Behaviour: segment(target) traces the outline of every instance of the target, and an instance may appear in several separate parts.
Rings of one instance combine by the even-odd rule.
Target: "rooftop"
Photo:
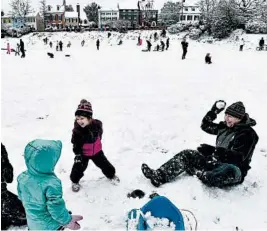
[[[65,12],[65,17],[68,18],[77,18],[78,16],[78,12],[74,12],[76,11],[72,12]]]

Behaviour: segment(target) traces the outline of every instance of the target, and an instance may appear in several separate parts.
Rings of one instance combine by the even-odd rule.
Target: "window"
[[[101,13],[101,15],[105,15],[105,13]]]
[[[74,20],[72,17],[72,22],[73,24]]]
[[[199,16],[194,16],[194,20],[199,20]]]
[[[194,7],[190,8],[193,10],[191,11],[195,11],[195,8]]]
[[[185,20],[186,16],[184,15],[180,17],[181,22],[182,21]]]
[[[188,11],[188,7],[185,7],[185,11]]]
[[[192,15],[188,15],[187,17],[187,21],[191,21],[193,18],[193,16]]]
[[[55,20],[58,21],[58,15],[56,13],[55,18]]]

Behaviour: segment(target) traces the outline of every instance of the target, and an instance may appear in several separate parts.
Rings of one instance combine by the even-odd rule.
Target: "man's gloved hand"
[[[209,156],[213,154],[215,150],[215,147],[207,144],[201,144],[197,149],[201,154],[205,156]]]
[[[225,109],[226,105],[226,102],[222,100],[219,100],[215,102],[211,109],[211,111],[212,111],[216,114],[218,114]]]
[[[226,149],[222,147],[217,147],[215,148],[214,157],[215,155],[217,159],[223,162],[227,160],[228,156],[226,151],[225,151]]]
[[[82,158],[81,154],[77,154],[74,159],[74,163],[81,163],[82,162]]]

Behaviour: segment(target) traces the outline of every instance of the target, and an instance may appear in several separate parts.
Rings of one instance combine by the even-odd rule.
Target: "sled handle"
[[[198,222],[193,212],[187,209],[180,209],[180,211],[189,212],[193,217],[195,221],[195,229],[193,230],[197,231],[198,226]]]

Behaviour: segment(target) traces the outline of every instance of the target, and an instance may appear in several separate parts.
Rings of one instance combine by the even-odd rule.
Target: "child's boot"
[[[74,192],[78,192],[80,189],[80,185],[77,183],[72,183],[72,191]]]

